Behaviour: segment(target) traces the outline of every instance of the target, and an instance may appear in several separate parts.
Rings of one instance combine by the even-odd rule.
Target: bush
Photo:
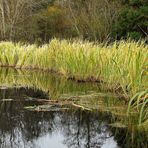
[[[121,12],[120,13],[118,20],[115,24],[115,29],[113,29],[113,35],[117,37],[117,39],[124,38],[126,38],[130,37],[130,38],[138,40],[138,38],[139,40],[142,36],[143,38],[148,36],[148,27],[147,29],[148,23],[147,19],[148,13],[148,6],[146,2],[146,0],[127,0],[126,2],[125,0],[124,6]]]

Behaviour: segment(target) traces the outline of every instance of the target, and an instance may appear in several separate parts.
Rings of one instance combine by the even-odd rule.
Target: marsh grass
[[[120,91],[124,94],[125,98],[132,98],[133,101],[132,95],[133,96],[139,92],[146,91],[146,101],[147,97],[148,79],[148,46],[144,42],[124,41],[115,42],[109,45],[100,45],[84,41],[73,41],[53,39],[49,44],[43,45],[40,48],[35,45],[23,45],[19,43],[15,44],[10,42],[0,42],[0,66],[11,66],[17,68],[42,69],[40,70],[53,70],[63,75],[68,78],[74,79],[78,81],[102,81],[108,84],[108,88],[112,86],[116,91]],[[147,105],[147,101],[142,103],[144,104],[143,109]],[[133,107],[131,100],[129,106]],[[142,100],[140,99],[136,100],[137,101]]]
[[[133,95],[139,91],[144,90],[148,85],[146,82],[147,81],[148,61],[148,46],[142,42],[124,41],[116,42],[108,46],[97,45],[93,43],[78,41],[73,41],[61,40],[53,39],[50,43],[39,47],[35,45],[28,45],[14,44],[10,42],[0,42],[0,66],[11,66],[17,68],[34,68],[39,69],[48,70],[52,69],[68,77],[74,78],[77,80],[91,80],[89,81],[102,80],[109,84],[120,85],[121,89],[123,90],[125,94],[130,93]]]
[[[141,124],[144,120],[144,122],[148,122],[148,105],[147,107],[148,103],[148,90],[144,90],[146,91],[142,91],[135,94],[130,100],[128,106],[127,114],[130,114],[130,110],[133,109],[137,110],[139,113],[139,124]]]

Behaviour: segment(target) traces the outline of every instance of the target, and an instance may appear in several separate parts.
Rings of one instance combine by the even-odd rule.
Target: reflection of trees
[[[1,102],[0,105],[0,146],[3,148],[8,147],[15,147],[19,146],[19,147],[29,142],[33,142],[33,140],[38,138],[48,133],[51,134],[56,132],[57,131],[61,131],[63,134],[65,138],[64,143],[69,147],[96,147],[96,148],[102,145],[103,141],[105,140],[108,133],[107,128],[103,122],[101,121],[103,117],[103,116],[98,117],[97,115],[90,113],[81,112],[80,110],[76,111],[62,112],[49,112],[51,113],[45,112],[47,113],[39,112],[33,112],[25,111],[21,110],[24,105],[24,103],[19,101],[17,102]]]
[[[65,136],[65,141],[64,141],[68,146],[69,147],[73,147],[77,148],[84,147],[89,148],[94,147],[96,148],[101,146],[105,140],[110,134],[110,133],[107,128],[105,123],[101,120],[106,120],[100,113],[99,116],[91,113],[89,113],[78,111],[72,116],[68,117],[67,116],[65,120],[63,116],[61,122],[66,126],[63,126],[63,132]],[[65,123],[64,122],[66,121],[69,121]]]
[[[16,110],[16,112],[12,109],[17,105],[12,102],[7,102],[9,103],[4,102],[0,102],[0,145],[2,148],[4,147],[8,147],[8,143],[9,141],[11,146],[14,141],[15,143],[16,134],[19,134],[18,130],[17,132],[17,127],[21,126],[20,125],[19,121],[21,116],[21,111],[19,117]],[[16,109],[17,111],[17,106]]]
[[[21,100],[27,97],[39,98],[43,98],[45,99],[50,97],[47,95],[47,94],[40,90],[38,90],[31,88],[25,88],[22,87],[18,88],[8,88],[0,89],[0,99],[15,99],[15,101]]]
[[[32,112],[20,110],[24,104],[18,103],[11,102],[5,105],[7,109],[1,108],[2,102],[0,105],[1,112],[0,117],[0,148],[11,147],[15,148],[16,147],[20,147],[29,143],[33,146],[33,140],[37,139],[43,135],[55,133],[59,130],[64,136],[64,142],[67,147],[72,148],[99,148],[105,141],[108,138],[113,134],[115,134],[115,137],[119,144],[121,145],[125,144],[125,146],[123,147],[130,146],[131,140],[127,140],[131,138],[131,134],[124,130],[116,130],[116,131],[112,129],[112,131],[107,127],[107,123],[110,119],[102,114],[101,113],[97,114],[88,112],[84,112],[79,110],[75,111],[61,112],[45,112],[47,113],[39,112]],[[139,135],[135,135],[135,138]],[[133,142],[133,146],[135,146],[134,144]]]
[[[26,102],[21,102],[21,99],[24,99],[24,96],[29,96],[34,97],[45,98],[48,96],[41,91],[37,91],[30,89],[19,88],[21,89],[12,89],[0,90],[0,99],[15,99],[16,102],[4,102],[0,101],[0,148],[18,147],[22,147],[28,144],[33,145],[33,141],[44,135],[54,133],[59,130],[64,136],[64,142],[67,147],[72,148],[99,148],[111,134],[116,136],[114,136],[119,145],[129,148],[132,140],[132,147],[145,147],[145,140],[142,134],[137,134],[137,132],[130,132],[125,130],[126,129],[120,130],[109,129],[106,124],[110,121],[109,117],[101,113],[97,114],[88,112],[83,112],[79,110],[75,111],[63,112],[52,112],[48,113],[36,112],[31,112],[22,110]],[[63,83],[63,80],[59,79],[55,79],[55,77],[50,77],[46,74],[40,75],[42,74],[35,75],[36,73],[30,76],[22,77],[13,77],[11,74],[11,78],[8,74],[8,70],[2,79],[3,81],[6,76],[8,82],[13,83],[13,80],[23,84],[27,84],[41,86],[38,88],[45,88],[49,89],[53,93],[58,91],[59,94],[69,93],[84,92],[90,90],[90,86],[78,85],[75,83],[67,82],[67,81]],[[133,135],[134,134],[134,139],[132,133]]]

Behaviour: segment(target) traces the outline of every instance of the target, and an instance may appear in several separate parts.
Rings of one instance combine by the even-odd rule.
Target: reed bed
[[[65,77],[74,79],[78,81],[91,81],[104,82],[108,84],[108,87],[111,87],[118,91],[120,91],[124,94],[125,98],[129,99],[136,94],[145,91],[144,97],[148,95],[148,46],[144,42],[124,41],[115,42],[109,45],[101,45],[83,41],[73,41],[53,39],[49,44],[43,45],[39,47],[35,45],[23,45],[20,43],[15,44],[10,42],[0,42],[0,66],[9,66],[17,68],[42,69],[40,70],[53,70],[59,73],[64,75]],[[140,103],[143,99],[143,95],[137,98]],[[144,103],[146,102],[145,106],[147,105],[147,101],[143,101]],[[135,102],[136,98],[131,101]]]

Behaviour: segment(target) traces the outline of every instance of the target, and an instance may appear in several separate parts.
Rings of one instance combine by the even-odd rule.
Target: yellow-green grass
[[[35,45],[28,45],[14,44],[10,42],[0,42],[0,66],[12,66],[18,68],[35,68],[47,70],[52,69],[68,77],[74,77],[75,79],[84,80],[90,79],[91,80],[102,80],[107,83],[116,85],[121,87],[126,94],[128,90],[128,92],[134,94],[138,92],[147,88],[148,84],[147,78],[148,74],[148,46],[141,42],[124,41],[116,42],[108,46],[96,45],[92,43],[79,41],[75,41],[71,42],[71,41],[53,39],[50,43],[39,47]]]
[[[101,45],[79,40],[75,41],[53,39],[49,44],[43,45],[40,48],[35,45],[23,45],[19,43],[15,44],[10,42],[0,42],[0,66],[12,66],[16,68],[34,68],[46,70],[53,70],[62,74],[68,78],[73,78],[77,80],[92,81],[102,81],[108,84],[108,87],[112,86],[116,89],[122,92],[126,98],[131,98],[136,94],[140,92],[146,91],[146,95],[145,93],[144,96],[148,96],[148,45],[144,44],[144,42],[124,41],[115,42],[109,45]],[[138,100],[143,101],[143,95],[140,95]],[[133,102],[129,104],[130,108],[135,100],[137,100],[132,98]],[[147,101],[145,105],[147,106]]]

